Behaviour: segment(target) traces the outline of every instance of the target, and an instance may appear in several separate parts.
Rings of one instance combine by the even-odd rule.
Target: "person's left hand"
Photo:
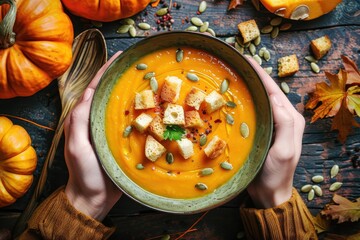
[[[118,52],[101,68],[84,92],[78,103],[67,117],[65,121],[64,129],[65,135],[65,158],[69,173],[69,179],[65,189],[65,192],[70,202],[76,209],[93,218],[99,221],[103,220],[110,210],[123,194],[113,183],[102,169],[91,144],[90,139],[89,119],[91,103],[95,89],[102,75],[108,66],[121,52]]]

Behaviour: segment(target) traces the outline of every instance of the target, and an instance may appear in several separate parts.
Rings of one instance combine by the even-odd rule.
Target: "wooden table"
[[[306,193],[301,195],[314,216],[332,199],[333,193],[328,190],[330,184],[336,180],[328,178],[330,169],[334,164],[340,165],[340,172],[336,179],[344,184],[336,193],[353,200],[360,197],[360,166],[356,168],[354,162],[359,164],[360,128],[354,130],[345,143],[341,144],[337,139],[337,133],[331,130],[331,119],[320,120],[310,125],[312,112],[304,109],[304,105],[309,98],[308,94],[314,90],[315,84],[325,80],[324,71],[336,73],[341,66],[341,54],[348,55],[360,67],[360,2],[356,0],[344,0],[334,11],[315,20],[305,22],[285,20],[293,25],[290,30],[281,33],[274,40],[268,35],[263,35],[260,46],[264,46],[271,51],[271,60],[263,63],[263,67],[274,67],[272,77],[279,83],[285,81],[290,87],[289,98],[298,111],[302,113],[306,119],[306,125],[301,158],[295,174],[294,186],[299,190],[304,184],[311,183],[311,176],[322,175],[326,178],[320,185],[324,192],[322,196],[308,202]],[[238,233],[242,231],[238,207],[241,196],[222,206],[204,213],[192,215],[173,215],[152,210],[137,203],[124,195],[109,214],[112,220],[118,227],[113,239],[161,239],[161,235],[168,234],[174,239],[186,230],[191,229],[181,239],[238,239]],[[224,39],[238,34],[237,24],[246,20],[255,19],[260,28],[268,24],[273,15],[262,8],[261,11],[256,11],[249,0],[233,11],[227,11],[229,1],[207,1],[208,8],[204,13],[198,16],[196,12],[200,1],[178,0],[181,5],[180,9],[173,8],[172,15],[174,19],[172,30],[185,30],[190,24],[185,19],[195,16],[209,22],[219,38]],[[61,107],[56,80],[51,85],[31,97],[0,100],[0,113],[22,117],[51,128],[55,130],[61,111]],[[39,158],[33,187],[13,205],[0,209],[0,227],[12,229],[18,217],[25,208],[40,174],[44,160],[49,149],[54,132],[17,119],[11,118],[15,123],[23,126],[29,131]],[[162,29],[158,30],[154,14],[161,6],[154,8],[149,7],[134,18],[138,23],[144,20],[156,28],[146,31],[138,30],[138,36],[133,38],[126,34],[117,34],[116,30],[120,25],[120,21],[105,23],[97,27],[105,34],[109,57],[119,50],[123,50],[150,34],[167,31]],[[309,63],[303,58],[310,54],[309,41],[327,34],[332,41],[333,46],[329,53],[318,62],[322,72],[316,74],[311,71]],[[56,160],[49,174],[43,197],[47,196],[58,187],[66,183],[67,172],[63,157],[63,138],[56,154]],[[299,57],[300,71],[293,76],[282,79],[277,77],[277,58],[294,53]],[[360,232],[360,222],[355,223],[333,224],[330,232],[344,236]],[[75,28],[75,35],[94,25],[89,22],[71,15]]]

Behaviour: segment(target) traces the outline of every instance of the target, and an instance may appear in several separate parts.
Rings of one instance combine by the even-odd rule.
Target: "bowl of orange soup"
[[[136,201],[151,208],[172,213],[195,213],[216,207],[232,199],[244,190],[260,170],[265,159],[271,142],[273,121],[269,99],[261,80],[249,61],[234,48],[221,40],[207,35],[188,32],[171,32],[151,36],[138,42],[119,55],[103,74],[95,92],[90,115],[92,141],[100,162],[107,174],[122,191]]]

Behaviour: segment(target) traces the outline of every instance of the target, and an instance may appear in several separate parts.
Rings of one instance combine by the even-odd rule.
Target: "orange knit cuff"
[[[110,228],[90,217],[75,209],[68,200],[63,187],[61,187],[47,198],[35,211],[28,223],[28,231],[39,235],[45,239],[90,239],[94,240],[99,239],[108,239],[115,230],[115,228]]]
[[[276,240],[289,239],[317,239],[316,232],[313,223],[313,218],[297,191],[293,188],[292,196],[288,201],[276,207],[267,209],[244,208],[240,208],[241,216],[248,239],[272,239]]]

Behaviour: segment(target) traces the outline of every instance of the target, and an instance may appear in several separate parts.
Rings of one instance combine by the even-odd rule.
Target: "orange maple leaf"
[[[334,194],[333,198],[334,204],[330,204],[326,205],[324,210],[321,211],[321,214],[326,216],[329,217],[334,220],[337,219],[339,224],[340,223],[350,221],[352,222],[357,221],[360,219],[360,198],[357,198],[355,202],[353,202],[349,200],[348,199],[336,194]]]
[[[354,62],[349,58],[345,56],[341,56],[345,70],[347,73],[347,84],[351,84],[355,83],[360,84],[360,74],[359,70]]]

